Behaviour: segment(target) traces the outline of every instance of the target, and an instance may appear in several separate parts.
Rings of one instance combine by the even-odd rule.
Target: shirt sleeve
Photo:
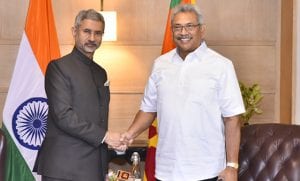
[[[219,97],[221,108],[222,115],[225,117],[229,117],[244,113],[246,111],[245,110],[242,97],[234,67],[231,61],[227,61],[229,62],[225,65],[223,74],[221,75],[219,87],[220,89],[219,93]]]
[[[153,71],[152,74],[150,76],[147,84],[144,91],[144,97],[143,97],[140,109],[145,112],[157,112],[157,89],[155,83],[155,77]]]

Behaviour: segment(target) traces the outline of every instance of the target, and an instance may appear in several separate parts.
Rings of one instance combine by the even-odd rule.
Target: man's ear
[[[206,25],[204,24],[203,23],[200,27],[201,34],[202,32],[203,34],[206,30]]]
[[[75,37],[77,33],[77,28],[73,27],[71,29],[73,37]]]
[[[206,26],[207,25],[203,24],[200,26],[201,38],[203,39],[205,36],[206,30]]]

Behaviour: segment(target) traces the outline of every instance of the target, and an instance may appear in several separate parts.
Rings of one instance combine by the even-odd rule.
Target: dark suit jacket
[[[107,80],[107,75],[104,69],[85,56],[75,48],[71,53],[57,60],[53,61],[48,65],[45,77],[45,88],[48,99],[49,111],[48,110],[47,130],[46,135],[38,154],[34,169],[37,173],[45,176],[70,180],[75,181],[103,181],[108,168],[107,153],[107,145],[101,143],[104,137],[108,127],[108,109],[110,97],[109,87],[104,85]]]

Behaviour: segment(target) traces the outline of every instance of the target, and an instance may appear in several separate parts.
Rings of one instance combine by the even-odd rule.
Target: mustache
[[[179,36],[175,37],[177,41],[178,40],[186,39],[190,39],[193,38],[189,35],[181,35],[183,36]]]
[[[89,43],[85,43],[85,45],[92,46],[98,46],[98,44],[94,42],[87,42]]]

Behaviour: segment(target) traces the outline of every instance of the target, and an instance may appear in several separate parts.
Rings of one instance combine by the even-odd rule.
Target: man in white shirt
[[[167,181],[185,181],[214,180],[237,181],[238,156],[240,140],[240,128],[239,115],[245,111],[241,94],[233,65],[231,61],[207,47],[204,38],[205,27],[202,16],[195,6],[187,4],[178,6],[174,11],[171,20],[173,36],[173,40],[177,47],[169,52],[161,56],[156,59],[146,87],[140,109],[136,115],[134,120],[128,131],[123,134],[123,141],[127,141],[132,142],[134,138],[148,128],[156,117],[158,121],[158,142],[156,154],[156,165],[155,176],[158,180]]]

